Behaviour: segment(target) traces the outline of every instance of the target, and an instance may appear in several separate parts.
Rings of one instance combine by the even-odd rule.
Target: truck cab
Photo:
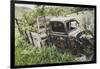
[[[51,38],[50,38],[53,44],[57,47],[63,49],[65,49],[69,47],[68,45],[70,45],[69,42],[70,44],[69,39],[70,37],[74,37],[75,34],[79,34],[77,33],[80,32],[78,28],[79,28],[79,24],[77,20],[73,17],[54,17],[56,18],[51,18],[50,21],[50,26],[51,30],[50,35]]]
[[[55,33],[60,34],[68,34],[68,33],[73,31],[77,29],[79,25],[78,21],[74,18],[70,17],[55,17],[57,18],[52,18],[50,21],[50,22],[52,33],[53,33],[57,34]]]

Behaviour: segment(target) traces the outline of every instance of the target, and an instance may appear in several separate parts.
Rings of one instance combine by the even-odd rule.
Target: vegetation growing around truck
[[[22,7],[17,7],[17,5],[14,6],[16,6],[15,9],[15,64],[18,65],[26,65],[39,64],[43,64],[60,63],[73,62],[77,62],[76,58],[78,58],[78,56],[74,55],[67,49],[63,52],[59,50],[54,46],[48,45],[49,46],[45,46],[41,48],[39,48],[35,47],[31,44],[29,42],[26,35],[25,36],[25,31],[36,32],[37,34],[37,27],[36,25],[37,21],[37,17],[40,16],[68,16],[70,15],[75,17],[76,15],[78,19],[81,24],[80,25],[80,29],[91,30],[93,36],[94,34],[94,22],[93,24],[94,16],[94,9],[92,8],[88,8],[72,7],[65,7],[55,6],[57,7],[51,6],[40,5],[36,5],[32,8]],[[84,49],[86,50],[84,50],[86,54],[88,54],[88,50]],[[88,21],[89,20],[91,21]]]

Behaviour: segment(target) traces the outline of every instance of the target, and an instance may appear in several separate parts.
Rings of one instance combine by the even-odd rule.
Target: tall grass
[[[49,47],[46,46],[41,48],[37,48],[32,46],[26,42],[22,39],[20,39],[20,40],[15,48],[15,64],[18,65],[25,65],[40,64],[44,64],[59,63],[65,63],[73,61],[75,61],[75,55],[74,57],[71,53],[67,52],[69,53],[66,52],[62,52],[64,53],[59,52],[59,50],[56,50],[58,49],[53,46],[47,46]]]

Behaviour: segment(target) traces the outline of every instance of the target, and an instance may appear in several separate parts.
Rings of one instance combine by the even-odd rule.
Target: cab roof
[[[54,17],[49,20],[52,21],[59,21],[63,22],[71,20],[75,20],[75,17],[62,17],[58,16],[60,17]]]

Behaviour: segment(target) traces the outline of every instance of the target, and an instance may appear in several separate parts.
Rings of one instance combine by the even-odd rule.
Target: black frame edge
[[[15,36],[14,29],[14,10],[15,12],[14,7],[14,2],[12,0],[10,3],[10,18],[11,16],[10,21],[10,68],[15,68],[15,52],[14,48],[15,50],[14,43],[15,45],[14,39],[15,41],[14,34]]]
[[[87,5],[73,4],[59,3],[55,3],[43,2],[29,1],[11,1],[10,4],[10,18],[11,16],[10,21],[10,68],[23,68],[38,67],[43,67],[54,66],[69,65],[75,65],[80,64],[78,65],[83,64],[92,64],[97,62],[97,54],[96,50],[97,42],[96,44],[97,40],[96,42],[97,35],[96,31],[97,31],[96,27],[97,28],[96,20],[97,22],[96,16],[97,18],[96,14],[97,16],[97,6],[95,5]],[[95,35],[95,43],[94,41],[95,45],[95,58],[94,56],[95,60],[94,61],[86,62],[77,62],[73,63],[75,62],[69,63],[64,63],[50,64],[42,64],[32,65],[18,66],[15,65],[15,32],[14,28],[15,24],[14,25],[15,11],[15,3],[18,4],[36,4],[49,5],[53,5],[57,6],[55,5],[60,6],[70,6],[81,7],[85,7],[94,8],[95,10],[95,14],[94,12],[95,16],[95,29],[94,27],[95,31],[94,29]]]
[[[64,3],[60,3],[48,2],[44,2],[32,1],[21,1],[17,0],[19,1],[15,0],[13,1],[12,2],[20,4],[38,4],[49,5],[53,5],[58,6],[56,5],[60,6],[58,5],[64,6],[68,5],[69,6],[80,7],[78,6],[83,7],[87,7],[92,8],[96,6],[97,5],[92,5],[80,4],[72,4]]]

